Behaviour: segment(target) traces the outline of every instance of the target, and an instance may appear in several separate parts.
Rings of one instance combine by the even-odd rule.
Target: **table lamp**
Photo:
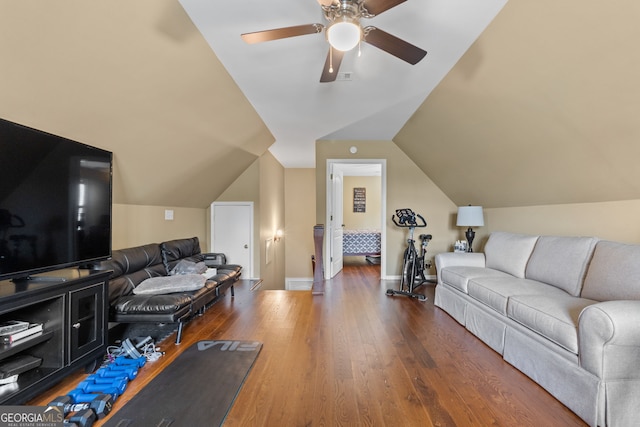
[[[465,234],[468,244],[467,252],[473,252],[472,247],[472,243],[475,237],[475,233],[472,228],[474,226],[484,226],[483,211],[482,206],[469,206],[458,207],[457,220],[456,226],[466,226],[468,228]]]

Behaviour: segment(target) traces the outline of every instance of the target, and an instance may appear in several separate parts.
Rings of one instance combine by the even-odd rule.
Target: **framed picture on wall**
[[[366,212],[366,188],[362,187],[353,187],[353,213],[362,213]]]

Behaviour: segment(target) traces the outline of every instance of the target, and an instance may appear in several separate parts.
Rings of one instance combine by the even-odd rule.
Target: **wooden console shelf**
[[[94,271],[79,269],[65,269],[37,276],[32,280],[16,281],[0,281],[0,322],[19,320],[43,324],[43,331],[8,344],[0,344],[0,376],[3,367],[19,356],[32,356],[42,360],[41,365],[19,374],[17,381],[0,386],[0,405],[22,404],[46,390],[72,372],[78,369],[91,367],[105,355],[108,338],[108,292],[107,288],[110,271]]]

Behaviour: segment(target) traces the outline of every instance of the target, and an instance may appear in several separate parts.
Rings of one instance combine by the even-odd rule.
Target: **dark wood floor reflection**
[[[235,298],[226,297],[186,327],[182,344],[175,346],[170,339],[161,345],[166,353],[162,359],[146,365],[115,405],[115,411],[171,362],[182,351],[197,341],[207,339],[256,340],[264,343],[263,349],[228,415],[225,426],[566,426],[585,426],[581,420],[528,378],[502,360],[499,355],[480,342],[441,310],[433,306],[434,285],[423,286],[422,291],[429,297],[425,303],[402,296],[385,296],[385,289],[398,284],[381,282],[379,267],[362,262],[349,263],[334,279],[327,282],[325,295],[315,296],[305,291],[251,291],[249,282],[237,284]],[[31,403],[42,404],[71,389],[84,375],[79,372]],[[198,384],[193,384],[194,393],[199,393]]]

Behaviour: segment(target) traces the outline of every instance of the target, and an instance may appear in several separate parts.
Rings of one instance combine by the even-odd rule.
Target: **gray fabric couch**
[[[435,293],[435,304],[502,356],[508,362],[531,378],[591,426],[636,426],[640,422],[638,410],[640,406],[640,245],[630,245],[588,237],[534,236],[501,232],[490,234],[483,253],[440,253],[435,258],[438,280]]]

